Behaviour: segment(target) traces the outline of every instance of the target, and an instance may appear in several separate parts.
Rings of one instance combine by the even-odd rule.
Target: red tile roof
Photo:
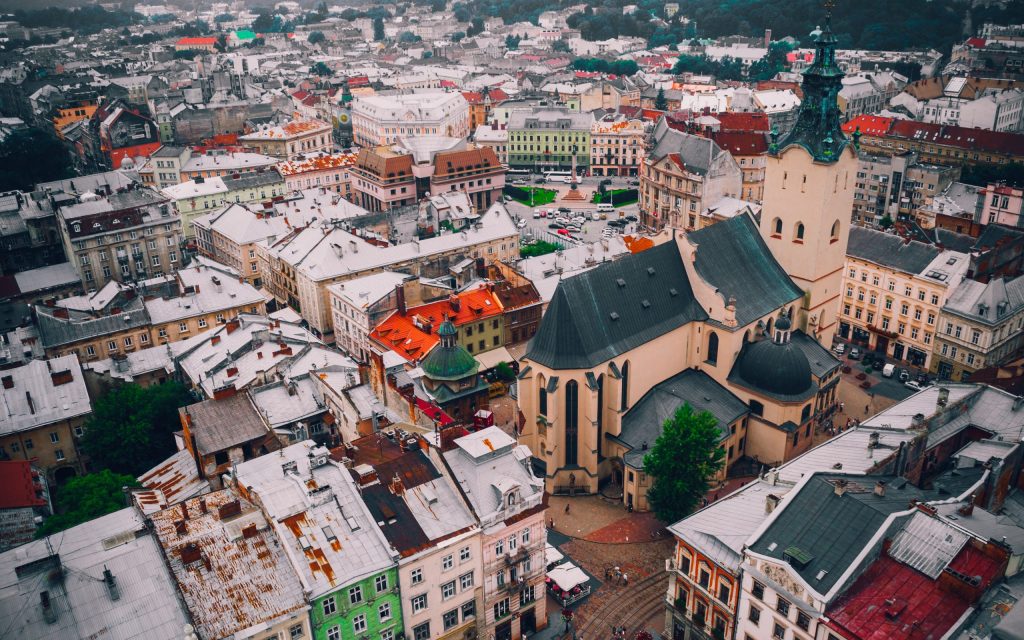
[[[761,113],[727,112],[721,112],[713,115],[721,123],[720,131],[725,132],[766,132],[770,131],[770,124],[767,114]]]
[[[826,624],[850,640],[923,640],[942,637],[959,619],[972,603],[963,592],[952,589],[944,584],[947,579],[957,580],[944,573],[934,580],[884,554],[872,564],[826,613],[830,621]],[[950,564],[950,568],[969,576],[981,576],[983,585],[989,584],[1001,569],[1001,563],[970,546],[970,542]]]
[[[488,287],[483,286],[476,289],[464,292],[452,298],[437,301],[408,309],[405,315],[396,312],[377,325],[369,335],[372,340],[394,351],[408,360],[417,361],[423,358],[439,341],[436,331],[446,317],[458,327],[480,320],[502,314],[502,307],[498,299]],[[425,325],[429,325],[429,332],[421,329]],[[458,309],[453,303],[457,299]]]
[[[768,144],[767,139],[764,133],[746,132],[719,132],[712,135],[712,139],[723,149],[727,150],[735,156],[746,156],[762,154],[768,152]]]
[[[176,42],[177,46],[211,46],[216,44],[216,37],[183,37]]]
[[[976,48],[984,48],[987,42],[986,39],[979,37],[970,37],[966,42],[967,45]]]
[[[44,499],[37,497],[35,483],[44,482],[31,470],[31,464],[27,461],[0,461],[0,487],[4,488],[0,493],[0,509],[42,506],[47,503]]]
[[[845,134],[852,134],[859,127],[862,134],[874,136],[884,136],[889,129],[894,119],[885,117],[870,115],[859,115],[841,126]]]

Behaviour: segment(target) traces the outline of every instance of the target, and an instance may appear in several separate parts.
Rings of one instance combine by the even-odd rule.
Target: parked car
[[[907,382],[910,378],[910,374],[908,370],[904,368],[900,368],[898,372],[898,379],[902,382]]]
[[[894,375],[896,369],[895,364],[889,363],[884,365],[882,372],[883,377],[890,378]]]
[[[533,214],[533,218],[535,219],[539,219],[543,216],[541,216],[541,211],[539,210],[534,210]]]
[[[519,220],[517,224],[517,227],[521,229],[526,227],[528,225],[527,224],[526,220]]]
[[[859,347],[854,347],[849,350],[848,358],[852,360],[858,360],[862,357],[862,353]]]
[[[574,225],[567,225],[565,229],[573,233],[581,233],[582,231],[583,230],[579,227]]]
[[[586,217],[581,215],[577,215],[571,219],[573,223],[575,223],[582,226],[586,221]]]
[[[539,177],[534,180],[535,185],[536,184],[542,184],[546,183],[546,179],[543,177]]]
[[[930,385],[931,382],[928,376],[925,372],[919,372],[916,377],[917,382],[923,385]]]
[[[842,343],[835,344],[832,350],[835,354],[839,355],[843,355],[846,350],[846,345]]]
[[[566,228],[560,228],[556,231],[559,235],[568,236],[570,235],[570,231]]]
[[[635,215],[630,214],[630,215],[625,216],[624,220],[631,222],[638,222],[638,217]]]
[[[921,384],[916,381],[911,380],[904,383],[904,386],[915,391],[919,391],[925,388],[925,386]]]
[[[629,187],[638,187],[640,184],[639,180],[633,179],[628,182]]]
[[[557,222],[553,222],[548,225],[548,229],[553,229],[560,230],[564,229],[564,225],[561,224]]]
[[[612,184],[612,180],[610,179],[602,179],[599,184],[601,185],[608,186]]]
[[[562,206],[564,207],[559,207],[558,206],[557,211],[564,214],[571,214],[572,212],[571,208],[566,207]]]

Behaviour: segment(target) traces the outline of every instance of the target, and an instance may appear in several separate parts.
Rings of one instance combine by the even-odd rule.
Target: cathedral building
[[[817,61],[804,73],[804,100],[796,127],[781,140],[773,134],[766,178],[764,206],[760,219],[745,214],[690,233],[669,226],[656,237],[656,246],[561,281],[521,365],[518,401],[525,420],[520,440],[534,452],[534,464],[551,493],[580,494],[621,490],[624,504],[638,510],[647,510],[646,492],[653,480],[644,473],[642,460],[661,432],[662,425],[683,403],[716,416],[726,454],[726,470],[744,458],[770,466],[791,459],[811,447],[814,424],[835,408],[840,364],[828,349],[834,331],[849,224],[856,161],[855,144],[841,133],[837,100],[842,74],[835,65],[835,39],[829,30],[816,33]]]

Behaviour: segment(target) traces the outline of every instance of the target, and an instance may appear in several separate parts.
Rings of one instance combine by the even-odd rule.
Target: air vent
[[[623,288],[626,286],[626,282],[624,279],[620,278],[616,280],[617,285],[621,288]]]
[[[654,268],[652,267],[648,267],[647,270],[647,274],[650,276],[654,276],[656,272]]]
[[[617,321],[620,317],[618,313],[613,311],[614,312],[610,312],[609,316],[612,321]]]
[[[670,296],[674,297],[678,295],[678,291],[674,288],[670,288],[669,290]]]
[[[645,299],[641,303],[642,308],[647,309],[649,309],[651,305],[649,301]]]

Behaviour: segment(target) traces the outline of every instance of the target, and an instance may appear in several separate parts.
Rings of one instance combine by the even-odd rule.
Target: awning
[[[564,555],[559,550],[549,543],[546,543],[545,550],[545,565],[549,565],[560,561],[564,559]]]
[[[567,591],[572,589],[587,582],[590,578],[578,567],[569,561],[557,566],[547,573],[547,577],[554,581],[561,590]]]
[[[503,361],[511,364],[514,360],[511,355],[505,347],[499,347],[479,354],[475,357],[480,366],[480,371],[485,371],[493,368]]]

